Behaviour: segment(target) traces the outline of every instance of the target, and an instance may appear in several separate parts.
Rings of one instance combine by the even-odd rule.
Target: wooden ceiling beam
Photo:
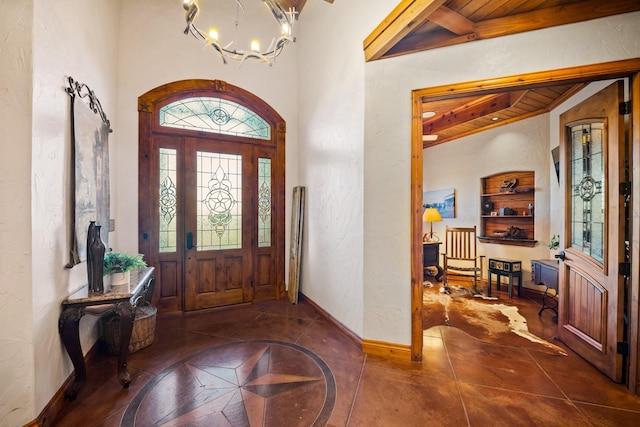
[[[523,90],[521,91],[512,92],[510,93],[511,101],[511,106],[514,107],[522,100],[529,91],[527,90]]]
[[[365,62],[382,58],[390,49],[427,19],[430,15],[446,2],[446,0],[403,0],[393,10],[374,30],[363,42],[365,57]]]
[[[551,27],[585,21],[598,18],[631,12],[640,10],[640,2],[636,0],[612,0],[608,1],[596,0],[587,0],[563,5],[505,17],[487,20],[476,23],[476,31],[477,39],[484,39],[519,33]]]
[[[478,40],[486,39],[579,22],[636,11],[640,11],[640,0],[585,0],[503,17],[474,22],[453,10],[443,6],[444,1],[414,0],[403,0],[378,26],[364,41],[365,60],[369,61],[406,54]],[[441,28],[423,33],[418,30],[428,20]]]
[[[429,18],[430,21],[452,32],[457,35],[463,35],[470,34],[475,32],[475,23],[463,16],[445,6],[441,6],[433,12]]]
[[[423,135],[431,135],[436,134],[441,131],[497,112],[505,109],[511,107],[511,94],[505,93],[503,94],[493,95],[484,97],[473,103],[469,103],[447,113],[423,121]]]

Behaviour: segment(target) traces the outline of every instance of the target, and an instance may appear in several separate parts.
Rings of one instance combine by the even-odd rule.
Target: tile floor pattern
[[[292,305],[283,300],[194,314],[158,316],[154,344],[129,356],[129,367],[133,380],[129,389],[122,389],[116,378],[116,356],[100,356],[88,370],[88,377],[76,400],[67,404],[53,425],[60,426],[306,426],[314,425],[346,426],[640,426],[640,399],[611,381],[571,351],[565,356],[511,346],[486,343],[452,327],[435,326],[424,331],[423,363],[364,355],[308,304]],[[554,340],[555,326],[548,311],[538,318],[539,302],[515,297],[510,302],[518,305],[532,332],[548,340]],[[507,303],[506,292],[497,292],[500,302]]]

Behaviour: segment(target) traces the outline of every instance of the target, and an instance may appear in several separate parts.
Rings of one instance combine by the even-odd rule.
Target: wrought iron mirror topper
[[[99,115],[111,133],[110,120],[109,122],[100,102],[93,91],[86,84],[77,82],[70,75],[67,79],[68,86],[64,89],[69,96],[73,97],[77,96],[81,98],[88,98],[89,103],[89,107],[94,113]]]

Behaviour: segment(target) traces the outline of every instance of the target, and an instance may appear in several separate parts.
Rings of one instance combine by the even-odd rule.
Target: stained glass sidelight
[[[236,249],[242,247],[242,156],[218,153],[204,152],[197,152],[197,234],[198,250],[209,250]]]
[[[159,122],[161,126],[193,130],[267,140],[271,139],[271,126],[254,111],[232,101],[220,98],[206,97],[194,97],[176,101],[161,108],[159,114]]]
[[[605,237],[605,197],[604,190],[606,186],[604,142],[604,122],[592,122],[571,127],[571,203],[572,207],[571,230],[571,246],[576,249],[588,255],[601,264],[604,262]]]
[[[160,179],[159,192],[159,252],[163,253],[176,251],[177,234],[176,227],[177,220],[176,216],[177,196],[176,180],[177,172],[176,165],[177,160],[176,149],[171,149],[161,148],[160,152],[159,175]]]
[[[265,158],[259,158],[258,161],[258,241],[258,247],[271,247],[271,163],[271,159]]]

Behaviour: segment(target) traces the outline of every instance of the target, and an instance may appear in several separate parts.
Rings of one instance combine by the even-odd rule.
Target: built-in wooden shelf
[[[520,239],[503,238],[495,237],[477,236],[478,240],[484,243],[499,244],[530,247],[534,247],[538,240]]]
[[[480,227],[478,241],[485,243],[533,247],[536,243],[534,232],[535,198],[535,175],[533,171],[516,171],[495,174],[481,179],[482,193],[480,198],[481,206]]]

